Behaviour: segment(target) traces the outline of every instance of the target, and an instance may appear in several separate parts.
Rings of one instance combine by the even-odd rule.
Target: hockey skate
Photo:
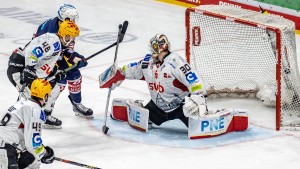
[[[61,124],[62,126],[62,121],[57,118],[53,116],[51,116],[51,112],[53,111],[49,111],[45,110],[44,111],[46,115],[46,121],[43,126],[44,128],[51,129],[60,129],[62,128]]]
[[[73,106],[73,111],[74,111],[76,116],[88,118],[92,118],[94,117],[93,114],[93,110],[84,106],[82,103],[74,103],[71,98],[72,97],[68,96]]]

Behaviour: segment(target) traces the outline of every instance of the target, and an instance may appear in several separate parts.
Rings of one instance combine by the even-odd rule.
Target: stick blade
[[[127,22],[129,21],[124,21],[121,32],[120,31],[119,43],[121,43],[122,42],[124,37],[129,23]]]
[[[105,124],[102,128],[103,133],[106,134],[107,134],[107,133],[109,129]]]

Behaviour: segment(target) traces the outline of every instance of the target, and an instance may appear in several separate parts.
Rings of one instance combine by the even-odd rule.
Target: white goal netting
[[[295,24],[291,21],[275,15],[264,14],[249,10],[229,6],[219,5],[204,5],[197,8],[188,8],[186,11],[186,30],[187,34],[186,45],[186,55],[189,62],[203,77],[206,83],[208,94],[215,97],[225,97],[236,96],[241,97],[256,96],[257,92],[267,86],[275,86],[276,96],[274,95],[276,106],[276,129],[278,130],[282,127],[295,127],[300,126],[300,77],[297,63],[295,33]]]

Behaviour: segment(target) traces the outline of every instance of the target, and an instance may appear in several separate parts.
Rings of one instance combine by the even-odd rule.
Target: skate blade
[[[61,126],[57,126],[45,124],[43,124],[43,128],[46,129],[60,129],[63,127]]]
[[[75,116],[76,116],[84,118],[91,119],[95,117],[93,115],[89,115],[85,116],[87,115],[83,115],[80,113],[76,113],[75,111]]]

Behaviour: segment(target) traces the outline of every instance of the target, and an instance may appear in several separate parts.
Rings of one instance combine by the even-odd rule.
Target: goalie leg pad
[[[148,131],[148,130],[149,110],[144,108],[140,106],[138,102],[136,102],[133,100],[131,99],[127,99],[126,102],[128,107],[127,108],[128,124],[132,127],[138,130],[146,132]]]
[[[114,98],[112,102],[112,117],[117,120],[123,121],[127,121],[130,126],[138,130],[144,131],[147,132],[148,130],[149,110],[142,107],[140,106],[142,106],[140,102],[137,102],[131,99]]]
[[[116,98],[114,100],[113,98],[112,104],[112,108],[111,113],[112,111],[112,117],[117,120],[124,121],[128,121],[127,110],[127,105],[126,100],[127,100],[129,99]]]
[[[247,129],[248,127],[248,115],[246,110],[238,109],[223,109],[225,110],[217,111],[215,112],[197,120],[195,119],[189,118],[189,125],[188,134],[190,139],[197,139],[211,137],[217,136],[223,134],[234,131],[243,131]]]

